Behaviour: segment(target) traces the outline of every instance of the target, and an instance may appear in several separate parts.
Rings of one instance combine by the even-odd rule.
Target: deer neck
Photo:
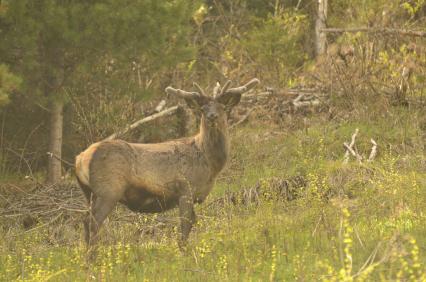
[[[215,176],[222,170],[225,165],[228,158],[229,152],[229,143],[227,123],[226,118],[221,124],[221,120],[216,126],[208,123],[204,117],[201,117],[200,132],[197,137],[198,144],[200,149],[204,154],[208,163],[212,170],[212,174]]]

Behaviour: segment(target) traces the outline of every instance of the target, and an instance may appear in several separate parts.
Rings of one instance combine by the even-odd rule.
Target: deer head
[[[167,87],[166,91],[168,95],[176,95],[181,98],[184,99],[190,109],[196,113],[201,115],[209,125],[222,125],[226,124],[226,120],[228,115],[231,111],[240,101],[242,94],[252,89],[259,83],[258,79],[254,78],[246,84],[242,86],[234,88],[229,88],[232,81],[228,80],[222,88],[218,82],[213,91],[213,95],[211,96],[206,95],[203,89],[198,84],[194,83],[194,87],[199,91],[193,92],[188,92],[180,89],[176,89],[171,87]]]
[[[242,86],[234,88],[230,88],[231,81],[227,81],[223,87],[218,83],[214,89],[212,96],[207,96],[203,90],[198,84],[194,83],[194,87],[199,91],[194,92],[190,92],[170,87],[165,88],[168,95],[172,94],[184,99],[190,109],[201,116],[200,132],[196,137],[196,142],[205,155],[208,162],[212,169],[212,175],[217,175],[224,166],[228,158],[229,152],[228,124],[227,119],[230,112],[241,100],[241,95],[253,88],[260,82],[255,78],[250,81],[246,84]]]

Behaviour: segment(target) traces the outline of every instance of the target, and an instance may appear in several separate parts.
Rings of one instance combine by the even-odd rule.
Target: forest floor
[[[158,216],[130,215],[120,206],[103,230],[101,246],[96,262],[86,262],[81,221],[83,212],[70,213],[75,220],[60,219],[52,223],[40,221],[26,231],[19,220],[8,217],[0,217],[0,281],[9,281],[189,281],[426,281],[426,171],[425,140],[426,128],[425,109],[393,108],[386,112],[369,116],[330,120],[323,114],[312,113],[298,119],[284,120],[280,126],[254,119],[232,131],[232,157],[226,169],[219,178],[212,194],[204,204],[197,206],[198,222],[193,231],[186,252],[181,252],[176,244],[176,224],[165,223],[159,224]],[[286,180],[298,177],[307,183],[291,201],[276,194],[270,189],[276,179]],[[241,203],[215,200],[231,192],[258,185],[263,190],[257,201]],[[357,151],[366,158],[360,163],[353,156],[344,164],[344,142],[350,142],[352,134],[358,127],[359,131],[356,141]],[[371,137],[378,143],[377,156],[370,162],[366,161],[372,148]],[[176,221],[176,210],[160,216]],[[0,205],[7,205],[3,198]]]

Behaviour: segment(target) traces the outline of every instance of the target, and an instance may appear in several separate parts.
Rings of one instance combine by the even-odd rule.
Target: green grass
[[[37,281],[121,281],[376,281],[425,281],[426,251],[426,160],[424,152],[424,131],[421,126],[425,113],[394,108],[394,112],[369,120],[358,119],[353,121],[325,121],[313,115],[309,118],[310,126],[298,130],[253,123],[235,130],[232,135],[233,154],[227,169],[223,172],[207,203],[229,191],[235,191],[260,183],[266,190],[272,177],[287,179],[294,176],[303,176],[308,182],[308,187],[299,199],[289,202],[274,197],[262,198],[260,202],[247,205],[202,205],[196,208],[200,219],[194,229],[186,252],[180,252],[176,243],[176,227],[169,225],[149,233],[140,234],[139,229],[154,222],[152,216],[141,216],[132,223],[120,223],[112,219],[107,225],[96,263],[86,263],[81,226],[46,225],[25,233],[18,223],[2,220],[0,232],[3,239],[0,243],[0,279],[6,281],[20,280]],[[348,142],[356,127],[360,130],[357,142],[358,152],[368,156],[371,147],[370,138],[374,138],[379,145],[378,154],[373,162],[360,165],[353,158],[347,165],[342,162],[344,153],[343,142]],[[173,210],[167,216],[177,216]]]

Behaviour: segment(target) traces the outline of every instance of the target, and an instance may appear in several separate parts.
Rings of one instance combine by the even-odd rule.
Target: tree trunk
[[[177,115],[176,113],[177,119],[177,134],[178,138],[181,138],[185,136],[187,131],[187,117],[185,111],[182,107],[179,107],[177,110]]]
[[[60,181],[62,168],[60,158],[61,158],[62,146],[63,122],[63,101],[54,101],[51,103],[50,126],[49,151],[50,153],[48,159],[48,165],[47,184],[54,184]]]
[[[328,3],[326,2],[329,0],[318,0],[318,12],[316,21],[315,26],[315,36],[316,36],[315,40],[316,56],[318,56],[324,54],[326,50],[326,33],[322,30],[326,28],[327,8]]]

